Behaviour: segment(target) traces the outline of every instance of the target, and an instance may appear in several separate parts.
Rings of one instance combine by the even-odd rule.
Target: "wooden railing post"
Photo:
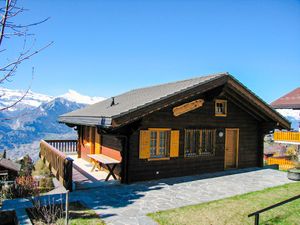
[[[67,190],[72,191],[73,184],[72,179],[73,163],[73,159],[69,157],[68,156],[65,160],[64,173],[64,186]]]

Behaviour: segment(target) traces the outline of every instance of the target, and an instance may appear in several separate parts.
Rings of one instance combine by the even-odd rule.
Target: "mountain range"
[[[71,128],[63,124],[57,123],[58,116],[65,113],[81,108],[89,104],[92,104],[106,99],[102,97],[91,97],[82,95],[73,90],[70,90],[65,94],[55,97],[29,91],[23,100],[18,104],[16,106],[4,111],[0,111],[0,152],[6,149],[8,157],[16,159],[28,154],[35,160],[38,158],[39,139],[76,139],[76,132]],[[0,88],[0,109],[9,106],[24,95],[24,91]]]

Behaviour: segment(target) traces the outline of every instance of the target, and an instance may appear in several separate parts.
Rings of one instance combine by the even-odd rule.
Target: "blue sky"
[[[18,18],[18,22],[33,22],[51,16],[49,21],[32,29],[36,36],[36,47],[40,47],[51,41],[55,41],[52,46],[19,67],[18,72],[13,81],[5,87],[12,88],[25,89],[31,81],[31,67],[35,66],[35,75],[32,86],[33,91],[54,95],[59,95],[72,89],[86,95],[107,97],[119,94],[130,89],[218,72],[228,71],[265,100],[269,102],[300,85],[300,1],[284,0],[260,1],[220,1],[172,0],[124,1],[111,1],[42,0],[29,0],[18,2],[30,10]],[[6,40],[7,47],[14,51],[19,51],[19,45]]]

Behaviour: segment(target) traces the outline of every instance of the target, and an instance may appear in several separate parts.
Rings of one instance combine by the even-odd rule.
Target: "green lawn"
[[[105,225],[104,221],[100,219],[100,217],[92,210],[87,208],[78,202],[75,202],[70,204],[69,211],[69,224],[72,225]],[[31,220],[34,225],[46,225],[51,224],[60,225],[64,225],[65,223],[64,215],[59,213],[60,212],[56,210],[55,211],[53,207],[51,212],[48,208],[47,212],[45,208],[41,208],[39,211],[41,210],[48,213],[52,213],[52,215],[56,214],[57,216],[53,218],[52,222],[47,222],[45,217],[41,217],[41,216],[42,215],[37,213],[37,209],[34,208],[32,209],[27,210],[29,216]],[[56,209],[60,209],[61,205],[56,205]]]
[[[86,208],[80,204],[78,203],[72,203],[71,205],[70,203],[69,217],[70,219],[69,224],[72,225],[105,225],[105,224],[96,213],[92,210]],[[56,224],[59,225],[64,225],[66,221],[62,220],[58,220]]]
[[[254,224],[254,218],[248,218],[248,214],[251,213],[300,194],[300,182],[299,182],[272,188],[266,189],[262,191],[255,192],[233,197],[212,202],[191,206],[184,207],[172,210],[154,213],[148,215],[160,224],[163,225],[189,225],[205,224],[213,225],[226,224],[230,225],[237,224],[239,225]],[[272,224],[289,225],[293,225],[300,224],[300,199],[264,213],[260,217],[260,224],[268,225]]]

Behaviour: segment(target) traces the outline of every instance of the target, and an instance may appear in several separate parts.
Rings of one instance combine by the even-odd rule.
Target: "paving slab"
[[[252,168],[246,169],[227,171],[216,173],[193,176],[176,178],[165,179],[156,181],[142,182],[129,185],[125,185],[111,186],[88,190],[75,192],[70,195],[77,198],[91,208],[108,224],[123,225],[146,225],[157,224],[146,215],[150,213],[177,208],[180,207],[208,202],[264,189],[293,182],[288,179],[286,173],[276,170],[270,169]]]

